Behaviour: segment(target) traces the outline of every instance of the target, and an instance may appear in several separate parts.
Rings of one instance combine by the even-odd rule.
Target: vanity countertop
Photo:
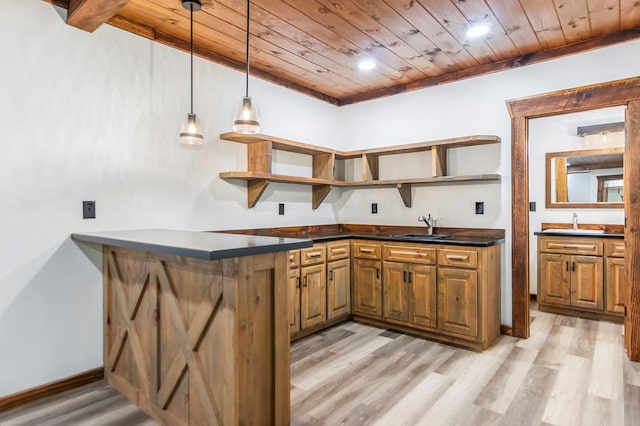
[[[607,232],[604,230],[600,230],[580,229],[576,230],[572,229],[544,229],[546,230],[534,232],[534,235],[539,236],[553,236],[576,237],[588,237],[605,238],[624,239],[624,233],[619,233]]]

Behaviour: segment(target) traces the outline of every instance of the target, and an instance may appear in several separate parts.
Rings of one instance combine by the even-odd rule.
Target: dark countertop
[[[564,230],[559,229],[557,230],[549,230],[533,232],[535,236],[555,236],[572,237],[609,238],[620,239],[624,239],[624,233],[584,233],[580,231],[576,232],[570,229]]]
[[[309,247],[313,244],[310,239],[306,239],[245,235],[221,233],[156,229],[148,229],[144,230],[134,230],[88,233],[71,233],[71,238],[76,241],[123,247],[145,251],[209,260],[246,256],[291,250]]]
[[[332,235],[331,236],[323,235],[315,235],[311,234],[307,236],[315,242],[323,242],[342,239],[358,239],[397,242],[416,243],[440,244],[459,245],[485,247],[494,245],[504,240],[502,240],[490,237],[449,235],[445,237],[432,239],[428,238],[424,238],[407,237],[402,235],[365,233],[358,233],[352,234],[348,234]]]
[[[434,233],[446,236],[433,239],[426,237],[427,230],[423,227],[412,227],[389,225],[318,225],[316,226],[299,226],[291,227],[233,230],[224,230],[219,232],[246,235],[255,235],[289,237],[307,238],[317,242],[325,242],[346,239],[360,239],[381,241],[430,244],[442,244],[484,247],[495,245],[504,241],[504,230],[485,230],[458,228],[436,228]],[[405,234],[416,234],[425,235],[426,238],[409,237]]]

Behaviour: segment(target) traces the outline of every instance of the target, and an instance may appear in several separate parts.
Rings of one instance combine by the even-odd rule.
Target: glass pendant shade
[[[235,113],[233,125],[233,131],[246,134],[255,134],[259,132],[260,128],[260,122],[257,109],[251,97],[245,96],[242,100]]]
[[[181,126],[180,131],[180,143],[187,145],[203,145],[203,134],[199,119],[195,113],[189,113],[184,121]]]

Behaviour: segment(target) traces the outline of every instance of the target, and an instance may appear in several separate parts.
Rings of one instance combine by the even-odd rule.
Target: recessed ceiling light
[[[375,62],[371,60],[364,60],[358,63],[358,68],[361,70],[371,70],[375,68],[376,66]]]
[[[466,32],[466,36],[472,38],[476,38],[481,37],[488,33],[490,28],[487,24],[476,24],[469,28]]]

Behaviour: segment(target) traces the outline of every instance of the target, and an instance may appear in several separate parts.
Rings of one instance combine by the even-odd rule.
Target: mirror
[[[546,208],[623,208],[623,161],[624,147],[610,147],[612,148],[592,149],[546,153],[545,157],[546,181]]]

